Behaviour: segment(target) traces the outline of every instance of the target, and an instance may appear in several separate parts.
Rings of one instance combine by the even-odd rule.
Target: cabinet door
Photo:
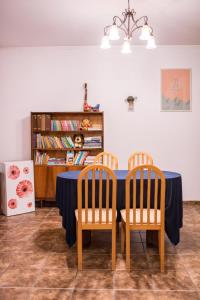
[[[35,187],[35,193],[36,199],[50,199],[55,200],[56,192],[56,178],[59,173],[66,172],[68,167],[64,166],[45,166],[35,165],[34,169]]]

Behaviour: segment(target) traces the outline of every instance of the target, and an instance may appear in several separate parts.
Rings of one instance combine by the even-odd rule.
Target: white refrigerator
[[[2,197],[1,206],[3,213],[7,216],[11,216],[35,211],[35,201],[34,184],[33,161],[19,161],[5,162],[1,164],[1,185]]]

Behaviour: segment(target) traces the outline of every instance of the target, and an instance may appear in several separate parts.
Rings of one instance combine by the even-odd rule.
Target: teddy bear
[[[83,119],[83,121],[81,123],[81,128],[79,129],[84,130],[88,130],[89,127],[91,127],[91,123],[89,119]]]
[[[74,147],[77,148],[82,148],[83,146],[84,138],[82,134],[78,135],[74,135]]]

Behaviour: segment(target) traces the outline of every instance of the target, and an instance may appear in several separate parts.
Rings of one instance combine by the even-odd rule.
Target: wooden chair
[[[124,249],[126,244],[126,263],[127,269],[130,269],[130,230],[156,230],[158,231],[160,262],[160,268],[162,273],[164,270],[164,246],[165,202],[165,177],[162,171],[156,167],[152,165],[142,165],[135,168],[129,172],[126,178],[126,198],[125,209],[121,210],[122,223],[121,230],[121,241],[122,253],[124,253]],[[146,179],[144,179],[144,171],[146,174]]]
[[[116,192],[117,180],[115,175],[113,171],[105,166],[93,165],[85,168],[80,174],[78,178],[78,208],[75,212],[77,223],[77,244],[78,266],[78,270],[82,270],[82,230],[112,230],[112,268],[114,271],[116,264],[116,219],[117,215],[116,206]]]
[[[147,164],[148,165],[153,165],[153,159],[151,155],[145,152],[135,152],[129,157],[128,162],[128,170],[132,170],[135,166]]]
[[[114,155],[112,153],[106,152],[102,152],[96,156],[94,160],[94,164],[98,164],[106,166],[113,170],[117,170],[118,168],[118,158]]]

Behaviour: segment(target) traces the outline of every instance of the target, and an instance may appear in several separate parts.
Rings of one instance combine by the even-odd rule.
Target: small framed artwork
[[[162,69],[161,72],[161,111],[191,111],[191,69]]]

